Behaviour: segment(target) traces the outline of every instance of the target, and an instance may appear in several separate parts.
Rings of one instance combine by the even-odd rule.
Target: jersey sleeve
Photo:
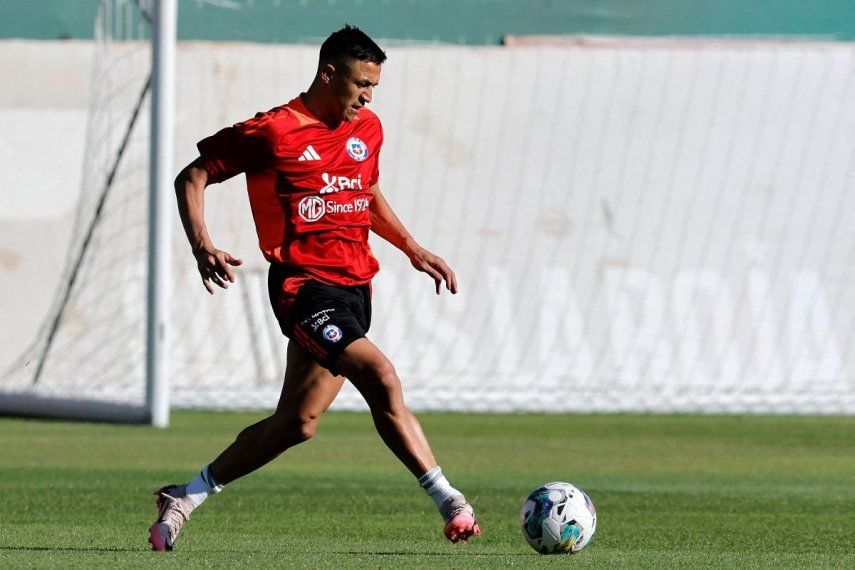
[[[223,129],[197,143],[203,165],[208,174],[210,183],[220,183],[240,173],[265,170],[273,164],[275,150],[279,138],[271,117],[267,114],[259,113],[256,117]]]
[[[379,142],[378,143],[375,152],[374,164],[372,169],[370,178],[369,183],[369,188],[373,186],[379,182],[379,172],[380,152],[382,147],[383,141],[383,136],[382,125],[381,127],[378,120],[378,127],[380,130]]]

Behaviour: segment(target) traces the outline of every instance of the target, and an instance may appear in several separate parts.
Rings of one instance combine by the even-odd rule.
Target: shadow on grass
[[[496,557],[531,557],[530,553],[497,553],[475,552],[404,552],[382,551],[346,551],[339,554],[358,555],[385,556],[440,556],[444,557],[455,556],[473,556]]]
[[[417,552],[383,551],[341,551],[334,554],[378,556],[396,556],[400,557],[415,556],[436,556],[440,557],[457,556],[507,557],[531,557],[531,553],[496,553],[474,552]],[[32,546],[0,546],[0,551],[63,552],[150,552],[148,548],[97,547],[54,547]],[[211,551],[207,549],[206,553],[217,552],[229,552],[223,550]]]
[[[29,546],[0,546],[0,551],[44,551],[48,552],[52,551],[85,552],[139,552],[141,548],[100,547],[51,547]]]

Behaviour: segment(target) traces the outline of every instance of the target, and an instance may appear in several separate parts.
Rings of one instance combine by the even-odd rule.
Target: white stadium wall
[[[473,47],[392,47],[372,106],[384,122],[386,140],[381,157],[381,188],[418,241],[443,256],[457,272],[461,293],[436,297],[431,281],[375,236],[371,241],[383,268],[375,282],[372,336],[397,365],[409,404],[420,410],[855,413],[855,94],[855,48],[852,43],[587,39],[565,46]],[[214,243],[246,260],[235,286],[210,298],[200,285],[177,218],[173,220],[175,238],[171,375],[173,404],[181,407],[272,408],[279,394],[285,345],[267,306],[265,263],[258,252],[242,178],[209,189],[207,209]],[[91,258],[92,272],[84,273],[38,383],[33,386],[23,345],[2,352],[9,371],[0,382],[0,392],[85,397],[133,403],[143,398],[144,274],[145,144],[126,161]],[[176,164],[195,158],[194,142],[218,129],[290,99],[309,84],[316,62],[317,47],[198,43],[179,45]],[[34,330],[49,300],[14,285],[23,282],[59,282],[60,273],[32,275],[33,259],[57,250],[52,236],[33,234],[19,221],[45,222],[26,197],[45,188],[43,179],[23,177],[0,213],[3,230],[23,263],[0,265],[3,303],[15,308],[9,330]],[[339,409],[362,409],[359,395],[348,385],[335,405]],[[78,185],[53,183],[51,201],[77,195]],[[61,150],[62,160],[83,156],[83,138]],[[50,117],[34,114],[32,122],[48,129]],[[7,43],[0,48],[8,56],[20,47]]]
[[[65,262],[65,255],[74,220],[74,210],[79,196],[84,155],[90,73],[93,51],[91,42],[69,42],[0,41],[0,75],[3,79],[0,100],[0,252],[0,370],[4,371],[27,346],[47,313]]]

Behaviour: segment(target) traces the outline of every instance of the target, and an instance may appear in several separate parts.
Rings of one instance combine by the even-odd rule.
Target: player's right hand
[[[241,259],[235,258],[227,252],[213,248],[201,248],[193,252],[197,262],[197,266],[204,286],[210,294],[214,293],[214,284],[226,290],[229,282],[235,282],[232,266],[240,266],[243,262]]]

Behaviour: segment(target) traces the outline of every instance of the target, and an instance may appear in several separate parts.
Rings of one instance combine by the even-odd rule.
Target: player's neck
[[[302,102],[312,115],[332,129],[337,127],[342,121],[340,114],[335,110],[324,104],[325,96],[320,92],[313,83],[306,92],[301,95]]]

